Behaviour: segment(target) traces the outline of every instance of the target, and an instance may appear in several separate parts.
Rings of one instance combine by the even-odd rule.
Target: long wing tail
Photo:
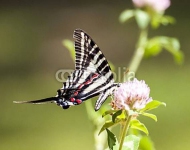
[[[38,100],[24,101],[13,101],[13,103],[21,104],[25,103],[38,104],[42,104],[49,103],[50,101],[50,103],[54,102],[59,98],[55,97],[48,97],[50,98],[46,98]]]
[[[101,93],[98,99],[95,104],[95,111],[98,111],[103,103],[105,102],[108,97],[109,96],[114,94],[114,91],[121,85],[118,83],[113,83],[115,84],[111,84],[113,85],[111,86],[105,90],[105,91]]]

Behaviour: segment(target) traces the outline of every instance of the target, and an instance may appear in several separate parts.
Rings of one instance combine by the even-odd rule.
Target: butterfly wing
[[[102,86],[100,88],[100,85],[96,83],[95,85],[95,82],[90,86],[92,90],[91,92],[93,92],[93,87],[94,89],[94,93],[99,87],[99,94],[101,94],[99,98],[96,102],[95,106],[95,110],[98,110],[105,101],[109,95],[113,94],[113,92],[118,85],[119,84],[113,84],[114,82],[113,74],[109,65],[108,62],[98,46],[97,45],[87,33],[80,29],[76,29],[73,36],[75,39],[75,47],[76,55],[75,66],[76,70],[86,70],[96,72],[101,75],[100,76],[98,80],[95,81],[101,83]]]
[[[80,29],[76,29],[74,32],[73,36],[75,39],[75,54],[76,52],[75,69],[78,70],[86,70],[91,71],[91,70],[100,74],[104,76],[106,75],[107,79],[108,79],[113,82],[114,81],[113,76],[113,74],[109,65],[108,62],[98,46],[97,45],[87,33]]]

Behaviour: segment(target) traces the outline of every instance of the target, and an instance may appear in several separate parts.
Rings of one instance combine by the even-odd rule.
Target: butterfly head
[[[58,106],[60,106],[64,109],[68,109],[70,106],[67,102],[64,97],[64,90],[63,89],[59,89],[58,91],[57,89],[57,97],[56,95],[57,99],[55,102]]]
[[[64,101],[66,100],[62,98],[58,98],[56,101],[56,103],[57,105],[62,107],[63,109],[67,109],[71,106],[66,102],[68,101]]]

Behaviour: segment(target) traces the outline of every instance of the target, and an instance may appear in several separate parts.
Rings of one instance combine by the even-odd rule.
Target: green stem
[[[95,117],[94,109],[92,105],[92,101],[90,100],[88,101],[86,101],[85,104],[86,111],[88,116],[89,120],[93,122],[96,116]]]
[[[141,30],[139,38],[137,45],[137,48],[130,63],[129,68],[130,71],[136,72],[144,55],[146,43],[147,41],[147,36],[148,32],[147,29],[143,29],[145,30]]]
[[[99,112],[95,112],[93,107],[92,102],[91,100],[87,101],[86,100],[85,105],[88,117],[91,122],[93,126],[94,132],[93,130],[94,134],[94,146],[95,150],[103,150],[105,149],[104,146],[106,143],[106,138],[107,134],[105,133],[100,134],[102,135],[98,135],[101,128],[101,125],[103,125],[104,121],[100,116],[101,116]]]
[[[119,150],[122,150],[123,145],[125,137],[127,133],[129,127],[130,121],[132,117],[131,115],[129,116],[128,117],[123,128],[122,135],[120,141]]]
[[[120,127],[119,140],[119,144],[120,142],[122,137],[122,133],[124,126],[122,123]]]

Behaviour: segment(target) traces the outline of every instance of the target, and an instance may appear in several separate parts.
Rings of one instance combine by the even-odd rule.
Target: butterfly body
[[[114,82],[113,74],[109,65],[106,59],[103,54],[95,43],[87,33],[80,29],[76,29],[74,32],[75,44],[75,52],[76,56],[75,63],[75,69],[74,71],[63,84],[63,87],[57,91],[57,95],[55,97],[47,98],[39,100],[16,102],[19,103],[31,103],[36,104],[49,102],[53,102],[60,106],[64,109],[68,109],[71,106],[80,104],[84,101],[95,96],[100,95],[98,100],[96,102],[95,106],[95,110],[98,110],[105,101],[109,95],[113,94],[114,90],[120,85]]]

